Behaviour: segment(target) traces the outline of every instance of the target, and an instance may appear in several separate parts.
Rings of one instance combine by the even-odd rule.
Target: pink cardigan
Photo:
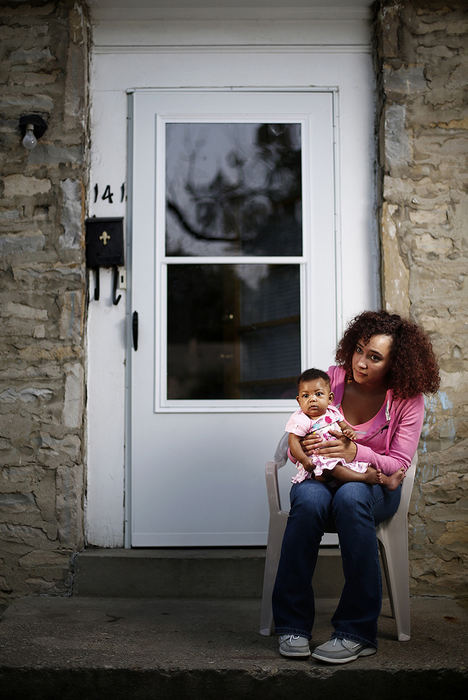
[[[385,398],[386,406],[386,421],[379,425],[373,425],[371,435],[356,439],[357,449],[356,460],[367,462],[377,467],[384,473],[389,475],[401,468],[407,469],[417,449],[424,417],[424,399],[422,393],[413,398],[405,399],[394,398],[392,391],[388,390]],[[331,383],[331,389],[334,393],[334,405],[340,405],[344,394],[345,378],[345,370],[338,366],[331,366],[328,370]],[[372,437],[373,449],[365,444]]]

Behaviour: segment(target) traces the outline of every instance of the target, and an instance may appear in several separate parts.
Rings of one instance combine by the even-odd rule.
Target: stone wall
[[[445,595],[466,595],[467,556],[468,544],[466,523],[468,512],[467,441],[466,398],[468,394],[467,367],[467,259],[466,236],[468,213],[466,152],[468,120],[464,90],[468,73],[467,45],[468,17],[466,1],[383,0],[376,9],[376,54],[380,93],[379,137],[381,176],[381,217],[382,283],[385,308],[411,316],[429,332],[440,361],[442,382],[440,393],[426,400],[426,418],[419,454],[419,464],[410,515],[410,548],[412,591],[418,594]]]
[[[64,592],[68,584],[71,554],[83,546],[84,467],[83,462],[85,278],[83,239],[84,194],[86,182],[88,50],[89,34],[85,3],[77,0],[0,2],[0,150],[2,154],[0,181],[0,460],[0,599],[29,593]],[[22,146],[18,123],[20,115],[36,112],[45,118],[49,127],[35,149],[29,152]]]
[[[87,171],[86,156],[89,27],[85,0],[1,0],[0,5],[0,148],[2,155],[0,178],[0,462],[0,599],[35,592],[62,593],[69,587],[70,556],[83,546],[84,456],[84,341],[86,280],[83,256],[83,220]],[[411,508],[410,529],[412,587],[415,594],[460,595],[465,594],[467,539],[466,412],[466,312],[464,286],[467,264],[463,236],[468,210],[466,192],[466,134],[468,118],[463,109],[463,84],[466,73],[467,14],[462,0],[382,0],[376,7],[375,29],[380,101],[379,115],[382,288],[385,307],[413,317],[429,331],[441,363],[442,385],[438,395],[428,399],[418,472]],[[21,146],[17,119],[29,111],[43,115],[49,128],[32,153]]]

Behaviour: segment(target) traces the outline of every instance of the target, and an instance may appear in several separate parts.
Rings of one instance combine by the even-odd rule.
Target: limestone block
[[[386,176],[384,178],[384,196],[385,200],[393,203],[406,205],[415,208],[429,209],[436,205],[446,202],[450,199],[451,191],[450,185],[445,182],[435,181],[428,177],[423,177],[419,179],[409,178],[401,178]]]
[[[10,339],[15,338],[28,338],[33,336],[36,326],[34,320],[28,319],[16,319],[11,317],[4,320],[2,324],[2,329],[6,337]]]
[[[464,159],[466,152],[466,140],[464,134],[449,134],[433,129],[435,130],[426,130],[414,141],[414,156],[416,161],[427,160],[434,166],[440,165],[443,160],[446,166],[448,162],[452,163],[456,163],[460,166],[460,158]],[[449,179],[452,180],[454,174],[451,170]]]
[[[20,360],[27,362],[48,362],[63,361],[75,359],[81,356],[81,351],[75,346],[66,345],[56,346],[33,344],[35,345],[27,345],[23,347],[18,347],[18,352],[17,354]]]
[[[39,113],[48,115],[53,114],[54,108],[54,102],[53,98],[47,95],[36,92],[32,95],[24,93],[18,94],[3,94],[0,98],[0,105],[3,115],[8,118],[17,119],[19,114],[24,113]]]
[[[21,513],[35,507],[35,503],[33,495],[30,493],[8,493],[4,494],[0,493],[0,520],[4,521],[10,517],[12,513]]]
[[[409,211],[409,217],[411,222],[417,225],[425,225],[425,224],[433,226],[447,223],[448,214],[446,206],[434,206],[428,210]]]
[[[384,70],[383,74],[384,80],[384,88],[388,96],[395,99],[402,96],[412,96],[421,93],[427,89],[427,83],[424,74],[424,68],[421,66],[407,66],[394,70]]]
[[[44,165],[51,166],[84,164],[84,148],[79,146],[48,144],[43,144],[39,143],[37,147],[33,150],[29,156],[29,162],[33,165]],[[82,139],[80,131],[80,141]],[[80,214],[81,216],[81,207]]]
[[[404,315],[409,315],[408,295],[409,272],[402,258],[399,248],[395,222],[392,216],[396,213],[397,208],[384,202],[382,214],[381,244],[382,260],[382,283],[383,297],[385,308]]]
[[[9,80],[12,85],[18,85],[26,87],[26,88],[31,87],[47,85],[57,82],[59,75],[59,71],[54,71],[50,73],[32,72],[34,71],[25,72],[23,66],[18,70],[12,67],[9,74]],[[29,158],[30,161],[31,156]]]
[[[83,523],[83,511],[82,500],[84,491],[83,470],[81,466],[74,466],[73,468],[63,467],[57,469],[57,512],[58,534],[61,545],[79,547],[82,541]]]
[[[54,396],[54,392],[51,389],[35,387],[29,387],[18,390],[10,387],[0,393],[0,402],[13,403],[19,401],[26,403],[39,400],[41,401],[49,401]]]
[[[9,542],[14,544],[18,543],[26,545],[32,548],[48,548],[49,544],[49,540],[42,528],[25,525],[0,522],[0,541],[2,541],[2,549],[4,549],[5,543]]]
[[[398,172],[400,168],[406,168],[409,162],[412,158],[412,152],[409,135],[406,126],[406,105],[392,104],[385,108],[384,127],[385,125],[385,158],[386,168],[391,172]]]
[[[69,428],[81,428],[83,419],[83,395],[84,387],[83,382],[84,378],[82,365],[79,363],[68,363],[65,367],[66,374],[65,387],[65,396],[62,415],[62,419],[65,426]]]
[[[55,57],[51,54],[49,46],[44,48],[34,48],[26,49],[22,48],[11,52],[7,59],[12,63],[17,64],[27,64],[36,66],[45,69],[48,63],[56,61]]]
[[[62,461],[64,456],[70,457],[75,462],[79,462],[81,455],[81,441],[79,437],[71,434],[67,434],[62,438],[58,439],[51,436],[50,434],[41,432],[40,437],[41,449],[50,449],[62,454]]]
[[[55,262],[26,262],[22,263],[20,261],[13,263],[12,270],[13,276],[16,283],[21,284],[22,288],[37,289],[43,287],[52,287],[57,290],[61,294],[67,290],[71,289],[78,290],[82,289],[85,281],[85,271],[82,266],[75,263],[65,263],[61,261]]]
[[[46,333],[45,328],[45,326],[41,325],[39,325],[34,327],[33,332],[33,337],[36,338],[45,338]]]
[[[10,175],[3,178],[4,188],[4,192],[3,196],[6,198],[23,197],[30,197],[35,195],[49,192],[51,189],[51,180],[44,178],[29,177],[19,174],[15,175]]]
[[[80,182],[76,180],[68,179],[61,181],[60,185],[62,192],[62,204],[61,223],[65,232],[59,238],[60,247],[64,248],[73,248],[77,249],[81,248],[82,230],[82,186]]]
[[[0,316],[5,317],[11,317],[29,319],[46,320],[48,316],[47,310],[37,308],[23,304],[11,302],[8,302],[0,308]]]
[[[420,57],[423,62],[428,63],[446,58],[451,58],[457,55],[457,50],[454,48],[450,48],[441,44],[434,46],[428,46],[421,44],[416,47],[416,54]]]
[[[446,532],[441,536],[437,542],[439,546],[460,554],[468,555],[468,529],[466,523],[458,522],[448,522],[446,525]]]
[[[86,62],[86,55],[84,55],[81,47],[72,44],[69,48],[67,61],[64,106],[65,128],[77,127],[77,121],[80,120],[84,129],[86,119],[84,108],[87,86],[85,82],[87,73]]]
[[[24,441],[24,436],[30,434],[32,426],[32,418],[28,415],[14,415],[10,412],[4,415],[0,415],[0,435],[4,438],[9,438],[14,446],[21,446]]]
[[[417,257],[418,253],[420,252],[434,256],[444,258],[453,251],[453,242],[450,238],[438,237],[432,235],[428,233],[423,233],[414,238],[411,246],[413,254]]]
[[[65,292],[62,296],[61,301],[62,305],[59,328],[59,338],[78,344],[82,341],[83,333],[84,291],[77,291]]]
[[[427,503],[433,505],[440,503],[455,503],[463,498],[463,494],[468,490],[468,474],[462,474],[453,472],[443,474],[433,481],[425,485],[424,490],[424,496]]]
[[[21,21],[23,18],[29,26],[31,22],[31,17],[38,17],[36,16],[44,17],[52,14],[56,9],[56,2],[48,2],[42,5],[36,6],[28,2],[23,3],[17,3],[15,10],[15,21]],[[12,10],[11,6],[0,6],[0,17],[6,17],[7,19],[11,18]]]

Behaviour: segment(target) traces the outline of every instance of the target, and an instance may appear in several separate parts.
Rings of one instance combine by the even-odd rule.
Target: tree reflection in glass
[[[299,265],[170,264],[168,268],[168,292],[167,399],[282,399],[296,397],[296,378],[300,371],[301,362],[300,343],[300,280]]]
[[[301,146],[301,125],[296,123],[271,124],[235,123],[167,123],[166,128],[166,256],[224,256],[228,255],[289,256],[302,255]]]

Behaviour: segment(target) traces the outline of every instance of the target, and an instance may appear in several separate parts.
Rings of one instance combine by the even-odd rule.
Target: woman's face
[[[358,342],[352,357],[352,366],[353,378],[355,382],[363,386],[371,388],[380,388],[386,386],[386,377],[390,368],[391,358],[391,351],[393,340],[391,335],[378,334],[371,337],[366,344],[361,338]]]

